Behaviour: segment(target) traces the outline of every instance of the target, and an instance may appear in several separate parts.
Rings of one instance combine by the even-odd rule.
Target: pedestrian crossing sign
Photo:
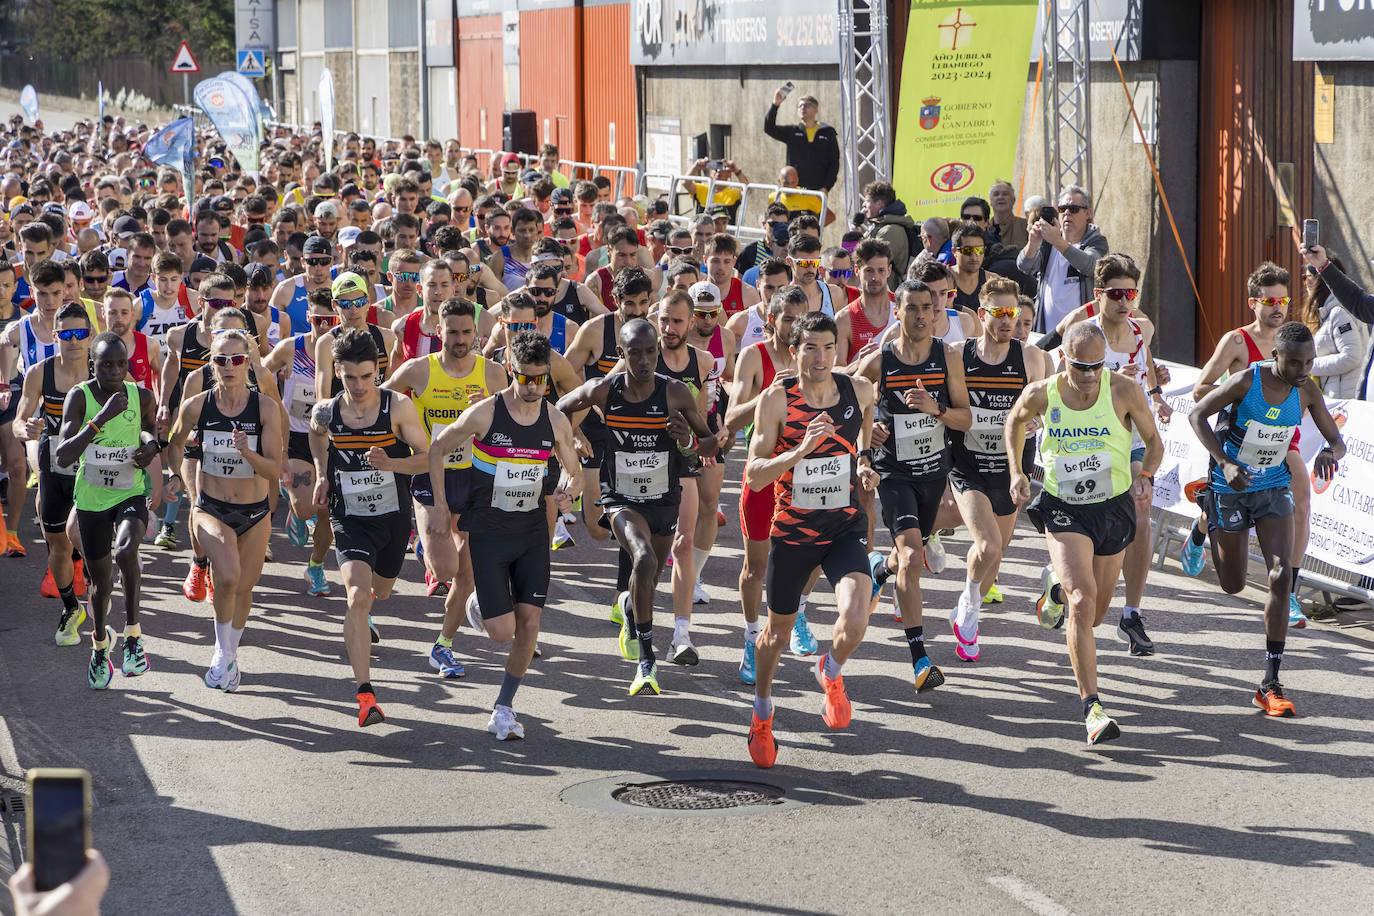
[[[264,51],[260,49],[240,49],[237,53],[237,72],[245,76],[254,77],[261,77],[265,75],[265,68]]]

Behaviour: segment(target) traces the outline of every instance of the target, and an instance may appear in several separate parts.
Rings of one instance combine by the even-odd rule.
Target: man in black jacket
[[[1356,318],[1367,323],[1374,323],[1374,295],[1369,294],[1331,262],[1324,247],[1318,245],[1310,248],[1299,248],[1305,264],[1315,270],[1339,303]],[[1366,357],[1364,373],[1357,397],[1362,400],[1374,399],[1374,349]]]
[[[796,169],[800,187],[828,193],[837,180],[840,162],[838,137],[834,127],[817,121],[818,103],[813,96],[802,96],[798,101],[798,115],[801,123],[782,125],[777,124],[778,109],[787,94],[780,88],[775,91],[772,104],[765,115],[764,130],[767,135],[786,145],[786,164]]]

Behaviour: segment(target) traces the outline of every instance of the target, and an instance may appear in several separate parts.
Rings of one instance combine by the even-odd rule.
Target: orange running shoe
[[[776,761],[778,746],[772,732],[773,715],[766,720],[762,720],[754,713],[748,737],[748,749],[752,760],[757,767],[766,769],[773,767]]]
[[[27,549],[17,532],[11,531],[7,531],[7,537],[6,556],[17,558],[22,558],[27,556]]]
[[[1268,716],[1275,717],[1295,717],[1295,708],[1293,702],[1284,696],[1282,685],[1277,680],[1262,686],[1257,690],[1253,700],[1254,705]]]
[[[84,562],[80,559],[75,559],[73,563],[74,578],[73,578],[75,593],[78,597],[84,597],[87,593],[87,582],[84,572]]]
[[[365,727],[385,721],[385,717],[381,708],[377,703],[375,694],[371,693],[360,692],[355,695],[359,705],[358,722],[360,727]]]
[[[193,563],[183,583],[182,590],[185,597],[190,601],[199,603],[206,600],[209,575],[208,567],[200,567]]]
[[[40,584],[40,596],[46,598],[56,598],[60,596],[52,573],[51,568],[46,568],[44,576]]]
[[[819,657],[815,670],[815,677],[824,692],[823,719],[826,725],[833,729],[845,728],[850,724],[852,716],[852,708],[846,693],[842,675],[833,679],[825,675],[825,663],[829,653]]]
[[[1208,486],[1208,478],[1201,478],[1187,483],[1184,487],[1184,496],[1190,502],[1197,503],[1199,499],[1200,494],[1206,490]]]

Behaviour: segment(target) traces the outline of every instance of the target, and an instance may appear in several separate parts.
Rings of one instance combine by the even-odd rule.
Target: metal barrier
[[[775,184],[745,183],[719,179],[706,175],[671,175],[664,173],[646,173],[640,178],[646,194],[653,179],[667,180],[664,194],[669,201],[670,210],[669,219],[674,225],[691,227],[697,214],[708,212],[716,203],[716,188],[738,188],[741,196],[736,204],[730,205],[733,211],[733,220],[727,227],[727,231],[743,241],[755,241],[764,238],[764,233],[757,219],[752,220],[748,217],[763,191],[764,208],[773,199],[779,199],[782,194],[812,197],[819,202],[821,216],[825,211],[825,198],[822,192],[798,188],[783,188]],[[707,188],[704,205],[686,185],[695,186],[706,183]],[[684,194],[691,198],[691,213],[681,212],[680,199]]]

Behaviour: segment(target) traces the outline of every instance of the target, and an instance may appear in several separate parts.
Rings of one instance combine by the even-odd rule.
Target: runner
[[[890,247],[884,242],[876,239],[867,239],[855,249],[855,256],[859,263],[860,295],[837,314],[835,320],[839,335],[837,347],[837,365],[843,366],[851,363],[870,342],[879,338],[893,320],[893,297],[888,288],[888,280],[892,271]]]
[[[951,467],[945,429],[968,431],[972,417],[963,377],[963,347],[930,336],[939,310],[928,287],[919,280],[907,280],[895,290],[899,337],[863,359],[854,375],[877,387],[876,418],[887,434],[875,456],[861,455],[858,465],[877,469],[879,476],[878,490],[884,521],[895,542],[890,554],[869,553],[875,591],[894,573],[896,601],[913,664],[916,690],[930,690],[944,683],[943,671],[932,664],[925,649],[920,575],[924,545],[934,530]]]
[[[370,681],[370,614],[375,603],[389,598],[404,561],[412,521],[410,505],[410,475],[425,472],[428,440],[413,403],[402,395],[378,388],[381,355],[374,336],[364,329],[350,328],[329,337],[332,370],[343,386],[342,393],[316,404],[311,417],[310,445],[316,476],[314,499],[316,507],[328,507],[341,574],[346,593],[345,646],[355,679],[360,728],[385,720]]]
[[[707,272],[706,278],[718,288],[723,308],[729,317],[757,304],[760,300],[758,291],[743,283],[742,279],[734,273],[739,247],[734,237],[724,233],[718,233],[708,238],[703,253],[703,263]]]
[[[323,564],[332,543],[332,532],[327,511],[316,507],[313,500],[314,468],[309,445],[309,419],[317,399],[315,354],[317,341],[338,325],[339,321],[329,289],[320,288],[310,294],[307,331],[285,339],[276,346],[264,361],[264,368],[280,378],[283,401],[288,416],[287,459],[288,497],[291,504],[286,526],[288,540],[297,547],[312,546],[305,572],[308,595],[327,595],[331,592]]]
[[[856,455],[869,449],[875,396],[871,384],[833,371],[840,347],[836,322],[823,314],[808,314],[794,326],[790,346],[798,374],[768,388],[759,400],[745,479],[752,490],[762,490],[776,482],[776,505],[767,575],[769,618],[758,639],[754,711],[748,739],[750,757],[758,767],[769,768],[776,762],[777,744],[773,736],[772,682],[806,579],[820,565],[834,588],[838,611],[830,652],[819,656],[813,673],[824,694],[823,719],[832,730],[849,726],[852,711],[840,669],[861,643],[867,626],[871,586],[864,514],[857,495],[860,487],[872,490],[878,477],[871,467],[857,465]]]
[[[1040,365],[1025,358],[1021,343],[1011,337],[1019,307],[1019,286],[1012,280],[993,279],[984,284],[979,317],[984,331],[963,344],[963,375],[971,409],[971,423],[967,432],[950,432],[952,464],[950,482],[960,514],[973,540],[966,558],[966,582],[949,620],[956,640],[955,653],[962,661],[975,662],[981,658],[978,622],[982,600],[994,582],[1006,548],[1012,537],[1018,508],[1012,497],[1003,436],[1007,413],[1029,383],[1041,380]]]
[[[38,441],[38,511],[48,551],[45,585],[51,582],[52,592],[62,599],[63,609],[54,639],[58,646],[74,646],[80,642],[79,628],[87,617],[77,598],[86,592],[82,560],[75,554],[67,529],[73,505],[76,467],[57,464],[53,455],[60,430],[65,398],[72,388],[90,379],[89,355],[92,331],[88,316],[81,305],[64,305],[57,315],[58,354],[42,361],[26,373],[16,414],[21,418],[13,422],[13,433],[23,441]]]
[[[279,406],[248,384],[255,344],[245,328],[218,331],[211,346],[212,383],[204,392],[186,394],[169,442],[170,463],[185,480],[194,473],[181,462],[185,443],[194,430],[203,455],[195,471],[197,499],[191,522],[214,570],[215,651],[204,679],[206,686],[234,693],[242,678],[237,653],[252,608],[253,592],[260,577],[272,524],[267,495],[280,476],[279,460],[283,449],[282,418]],[[238,310],[224,310],[221,319]]]
[[[279,309],[285,310],[289,316],[293,327],[307,327],[308,297],[313,290],[330,287],[330,270],[334,262],[334,248],[328,239],[314,234],[304,240],[302,246],[304,270],[303,274],[285,279],[278,285],[272,296],[271,304]]]
[[[514,335],[508,354],[513,376],[510,385],[465,410],[458,420],[434,436],[429,459],[435,499],[428,521],[432,537],[438,538],[450,531],[448,479],[444,456],[453,451],[471,452],[470,483],[467,505],[458,526],[466,533],[481,533],[469,542],[476,578],[475,613],[469,621],[498,643],[510,643],[503,679],[487,727],[499,740],[524,737],[524,729],[513,712],[514,697],[535,653],[540,615],[547,600],[551,558],[542,536],[545,523],[542,500],[550,457],[556,450],[565,469],[579,467],[569,420],[550,405],[544,395],[549,383],[550,351],[548,339],[536,332],[524,331]],[[564,471],[559,487],[573,497],[580,492],[580,473]]]
[[[794,282],[806,293],[808,300],[808,311],[819,311],[833,318],[848,304],[842,289],[825,281],[822,268],[822,245],[819,239],[813,236],[800,234],[793,237],[788,246],[788,259],[794,271]]]
[[[88,687],[99,690],[108,688],[115,668],[110,658],[116,633],[106,622],[112,600],[114,564],[118,563],[124,596],[126,621],[121,668],[124,676],[139,676],[149,669],[139,621],[142,576],[138,553],[148,520],[145,470],[159,451],[154,429],[155,401],[152,393],[127,380],[129,356],[120,338],[108,331],[96,336],[92,346],[93,378],[70,389],[63,405],[61,436],[54,456],[58,466],[78,466],[73,495],[82,552],[91,578],[92,654],[87,674]]]
[[[394,321],[391,326],[394,337],[393,351],[390,355],[390,362],[398,367],[405,361],[438,352],[443,348],[441,323],[439,313],[441,306],[454,296],[453,270],[446,260],[436,259],[427,262],[421,271],[421,283],[425,293],[422,297],[423,306]]]
[[[768,305],[778,291],[792,283],[793,272],[788,260],[769,258],[763,262],[758,271],[758,289],[761,299],[756,305],[728,317],[726,326],[737,338],[741,352],[749,346],[762,342],[765,336],[764,328],[767,322]]]
[[[340,317],[340,324],[318,339],[315,345],[316,381],[316,393],[328,391],[330,398],[342,393],[343,385],[333,366],[333,342],[337,336],[351,329],[367,333],[372,339],[378,353],[376,382],[379,387],[389,376],[392,368],[388,354],[393,350],[395,336],[388,326],[380,326],[368,319],[374,307],[368,304],[366,282],[359,274],[344,271],[335,279],[331,287],[331,294]],[[380,310],[373,316],[389,314]]]
[[[1294,705],[1278,679],[1290,619],[1285,612],[1292,592],[1294,509],[1288,446],[1307,412],[1328,444],[1319,453],[1312,469],[1317,479],[1330,482],[1346,452],[1343,439],[1326,406],[1321,388],[1310,375],[1316,351],[1311,331],[1300,322],[1288,322],[1277,328],[1271,361],[1258,361],[1201,397],[1188,417],[1191,427],[1214,461],[1209,476],[1208,517],[1213,559],[1223,591],[1235,595],[1245,588],[1249,561],[1249,529],[1253,526],[1268,572],[1268,597],[1265,604],[1266,669],[1252,703],[1270,717],[1295,716]],[[1213,415],[1220,415],[1215,432],[1208,421]]]
[[[470,451],[462,444],[444,452],[435,460],[444,467],[446,506],[436,506],[437,488],[429,471],[416,474],[411,483],[418,532],[422,542],[427,594],[444,596],[444,618],[440,633],[429,651],[429,665],[446,678],[463,677],[464,668],[454,655],[451,647],[473,588],[474,574],[467,532],[459,524],[467,502],[473,467]],[[505,386],[505,373],[500,364],[482,357],[476,350],[476,305],[470,301],[450,298],[440,308],[443,350],[405,362],[383,387],[388,390],[408,394],[417,409],[432,449],[433,441],[469,407]],[[449,523],[445,536],[436,536],[437,526],[429,517],[440,510]]]
[[[1033,417],[1046,417],[1039,451],[1045,469],[1044,488],[1029,510],[1044,530],[1051,559],[1042,576],[1043,591],[1036,607],[1040,626],[1057,630],[1067,618],[1068,651],[1081,700],[1089,746],[1118,738],[1120,726],[1106,714],[1099,699],[1094,629],[1105,618],[1121,571],[1125,549],[1135,534],[1135,507],[1143,492],[1147,500],[1164,450],[1144,393],[1134,379],[1104,371],[1107,343],[1098,325],[1084,322],[1071,328],[1064,339],[1065,370],[1044,380],[1032,380],[1017,400],[1005,422],[1004,450],[1011,474],[1010,493],[1019,506],[1030,502],[1030,482],[1021,464],[1026,426]],[[1133,429],[1144,439],[1145,451],[1140,471],[1133,471],[1130,458]]]
[[[169,250],[157,254],[153,261],[153,283],[135,295],[139,305],[136,329],[156,341],[161,356],[167,353],[167,334],[172,328],[186,323],[191,316],[186,288],[183,282],[183,274],[187,267],[179,256]]]
[[[695,450],[689,437],[696,436],[699,454],[715,455],[715,441],[697,407],[697,400],[687,386],[656,371],[661,361],[657,334],[648,320],[632,319],[623,324],[618,336],[626,368],[587,382],[559,400],[558,408],[570,418],[593,407],[600,411],[608,428],[607,451],[601,467],[601,504],[605,514],[600,523],[609,528],[632,559],[630,586],[616,601],[624,611],[619,641],[622,658],[639,663],[628,693],[634,697],[647,688],[657,695],[660,691],[652,635],[653,599],[657,581],[672,546],[682,494],[680,475]]]
[[[104,294],[101,310],[106,329],[119,335],[129,354],[129,377],[140,387],[156,392],[162,369],[163,358],[161,346],[147,335],[134,329],[135,317],[135,307],[133,299],[127,290],[111,286]]]

